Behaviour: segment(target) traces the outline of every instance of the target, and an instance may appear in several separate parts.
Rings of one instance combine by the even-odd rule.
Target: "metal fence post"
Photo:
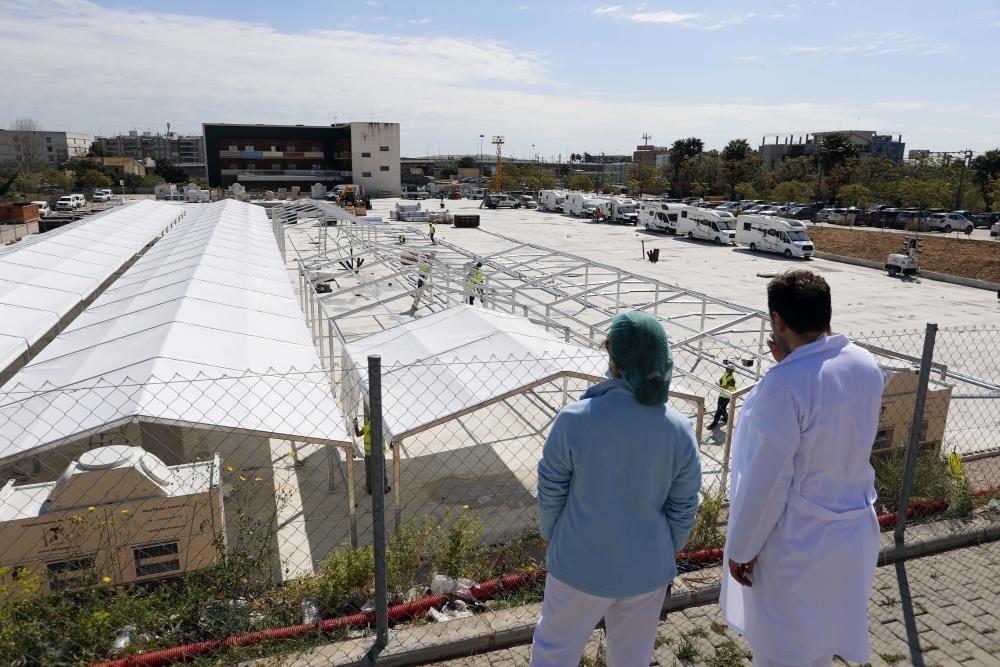
[[[914,474],[918,456],[921,429],[936,336],[937,323],[927,323],[924,344],[919,373],[914,406],[907,446],[905,465],[894,533],[894,539],[896,547],[904,545],[905,529]]]
[[[368,355],[369,406],[370,434],[372,444],[370,462],[372,468],[369,472],[371,479],[373,534],[375,577],[375,604],[376,640],[366,656],[370,664],[376,664],[377,658],[388,642],[387,587],[386,541],[385,518],[385,455],[382,413],[381,376],[381,355]]]

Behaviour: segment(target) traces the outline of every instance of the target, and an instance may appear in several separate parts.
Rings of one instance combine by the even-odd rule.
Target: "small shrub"
[[[705,494],[699,507],[695,523],[687,543],[682,551],[688,552],[709,549],[722,548],[725,543],[725,536],[720,529],[720,518],[724,501],[722,491],[712,494]]]
[[[910,501],[912,503],[930,500],[941,500],[953,497],[959,490],[960,482],[951,475],[946,461],[939,458],[936,453],[927,451],[919,454],[914,473]],[[876,476],[876,489],[878,497],[876,507],[879,514],[897,511],[903,479],[906,457],[905,448],[897,448],[872,456],[872,462]]]
[[[696,660],[701,656],[701,652],[692,640],[688,634],[682,634],[677,649],[675,653],[677,658],[683,662],[692,662]]]
[[[706,661],[707,667],[740,667],[745,664],[744,661],[752,659],[752,652],[742,648],[733,641],[729,639],[718,647],[714,656],[709,657]]]
[[[436,573],[456,578],[465,576],[470,569],[471,564],[475,562],[479,553],[479,549],[476,544],[481,532],[482,524],[481,519],[467,515],[463,515],[448,528],[443,539],[435,546],[433,554],[433,566]]]

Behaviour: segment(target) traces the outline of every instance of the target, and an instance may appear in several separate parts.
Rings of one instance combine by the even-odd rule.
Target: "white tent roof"
[[[96,290],[169,226],[184,215],[184,208],[160,202],[141,201],[78,221],[44,234],[35,235],[0,251],[0,372],[24,354],[67,315],[93,295]]]
[[[39,354],[0,390],[0,460],[74,438],[132,419],[237,430],[302,440],[348,442],[346,431],[303,318],[263,208],[231,200],[199,206],[143,256]]]
[[[607,367],[606,353],[564,342],[527,319],[518,316],[466,305],[460,305],[346,344],[344,351],[343,405],[352,407],[354,415],[367,394],[367,355],[381,354],[383,421],[387,439],[405,437],[465,413],[565,375],[600,380]]]

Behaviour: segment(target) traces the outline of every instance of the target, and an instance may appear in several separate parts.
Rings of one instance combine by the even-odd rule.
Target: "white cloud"
[[[873,34],[856,34],[846,35],[839,43],[802,45],[785,47],[781,51],[791,54],[822,56],[855,55],[868,56],[898,54],[922,50],[926,43],[926,39],[915,36],[892,32]],[[949,48],[944,46],[936,48]]]
[[[527,11],[531,8],[527,5],[523,4],[516,7],[516,11],[523,12],[523,11]]]
[[[717,21],[713,21],[704,14],[693,12],[669,10],[648,10],[645,2],[629,10],[625,10],[622,5],[614,5],[597,7],[592,14],[637,23],[674,25],[705,30],[716,30],[730,26],[738,25],[755,16],[752,12]]]
[[[920,55],[939,55],[949,53],[952,51],[951,47],[946,45],[941,46],[933,47],[920,52]]]
[[[366,0],[365,4],[368,6],[373,7],[381,7],[382,3],[377,0]]]
[[[786,14],[784,13],[779,12],[777,13],[773,13],[769,15],[769,18],[774,19],[782,18],[786,16]]]
[[[893,110],[876,108],[853,95],[833,96],[817,91],[815,102],[802,99],[802,89],[771,90],[752,99],[723,100],[726,94],[670,97],[671,86],[632,92],[619,90],[614,80],[585,87],[561,86],[551,78],[547,58],[512,43],[457,37],[391,33],[381,29],[284,32],[270,26],[236,19],[214,19],[138,9],[107,8],[84,0],[0,0],[0,38],[4,45],[4,84],[19,94],[2,102],[6,118],[33,116],[46,128],[107,134],[138,127],[164,127],[169,120],[178,131],[199,133],[202,122],[327,124],[334,120],[379,120],[400,122],[403,154],[417,154],[439,141],[443,152],[476,150],[479,133],[507,135],[512,144],[535,141],[541,154],[588,150],[615,152],[635,144],[635,127],[674,137],[699,136],[711,147],[722,147],[732,136],[759,136],[787,128],[836,127],[843,119],[864,116],[872,127],[893,127]],[[963,114],[966,142],[977,150],[1000,144],[1000,123]],[[933,107],[913,113],[912,125],[948,126],[956,116]],[[935,148],[956,145],[957,137],[929,132],[918,137],[910,126],[903,131],[921,146]],[[164,72],[201,72],[208,62],[218,77],[185,77],[182,85],[163,86]],[[352,75],[351,96],[329,85],[330,66]],[[66,76],[67,61],[88,77]],[[47,48],[38,50],[36,43],[39,34],[46,34]],[[463,67],[454,68],[455,53],[462,53]],[[142,58],[122,58],[121,53],[142,53]]]
[[[427,24],[431,23],[431,19],[424,17],[422,18],[409,19],[406,23],[413,24]]]
[[[914,101],[906,101],[900,100],[898,101],[892,101],[874,102],[873,106],[877,108],[901,111],[908,111],[919,110],[928,108],[928,104],[924,102]]]

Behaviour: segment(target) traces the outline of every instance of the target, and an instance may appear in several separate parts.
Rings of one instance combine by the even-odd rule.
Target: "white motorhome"
[[[639,206],[639,221],[649,231],[660,231],[670,234],[676,234],[679,220],[682,215],[687,216],[690,207],[683,204],[653,200],[641,202]]]
[[[747,247],[752,251],[763,251],[781,254],[788,258],[795,257],[811,258],[815,249],[813,243],[807,234],[805,225],[802,221],[769,216],[749,215],[741,215],[738,220],[736,238],[738,244]]]
[[[611,204],[609,222],[619,222],[629,224],[638,225],[639,217],[637,202],[631,198],[623,197],[613,197],[609,200]]]
[[[570,192],[565,194],[565,199],[563,203],[563,211],[573,216],[579,216],[592,217],[594,209],[598,202],[599,198],[592,193]]]
[[[567,193],[559,190],[540,190],[538,200],[540,210],[555,212],[564,212],[564,203],[567,197]]]
[[[711,241],[718,245],[736,243],[736,229],[735,218],[727,212],[718,212],[708,209],[690,208],[678,223],[677,233],[684,235],[691,239]]]

